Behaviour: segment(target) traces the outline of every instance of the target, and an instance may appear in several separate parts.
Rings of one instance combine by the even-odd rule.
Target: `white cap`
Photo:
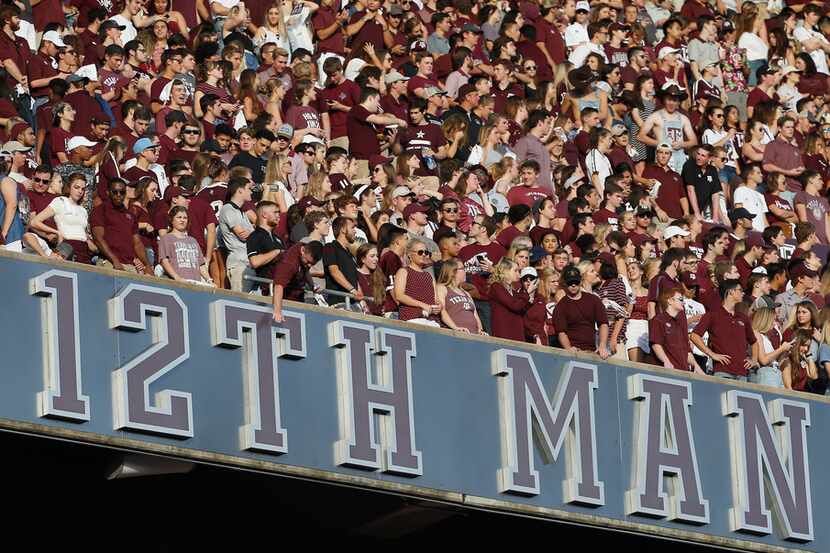
[[[535,277],[533,278],[538,278],[538,274],[535,268],[531,267],[526,267],[520,271],[520,279],[525,277],[529,275]]]
[[[579,0],[581,1],[576,2],[575,9],[575,11],[579,11],[582,10],[590,12],[590,3],[584,0]]]
[[[59,48],[65,48],[66,46],[61,37],[56,31],[52,30],[47,32],[43,34],[41,41],[48,41],[52,43]]]
[[[408,196],[413,195],[412,191],[409,187],[405,186],[397,186],[393,191],[391,197],[392,199],[400,197],[404,197]]]
[[[788,74],[793,72],[797,72],[800,73],[800,71],[795,67],[791,65],[786,65],[788,66],[785,66],[781,69],[782,77],[787,75]]]
[[[75,136],[70,138],[68,142],[66,148],[68,152],[78,147],[84,146],[89,147],[93,147],[97,145],[95,142],[93,142],[82,136]]]
[[[680,227],[674,225],[666,227],[663,233],[663,239],[666,240],[670,239],[676,236],[681,236],[686,237],[691,236],[689,232],[684,230]]]
[[[323,140],[322,140],[318,137],[310,133],[305,135],[304,136],[301,142],[302,143],[306,144],[311,143],[315,143],[324,144]]]
[[[664,47],[662,48],[661,48],[658,54],[658,60],[660,60],[664,59],[667,55],[674,54],[675,54],[681,51],[680,49],[677,49],[669,47]]]
[[[89,64],[79,68],[75,73],[75,75],[87,78],[91,81],[98,81],[98,75],[96,66],[93,64]]]

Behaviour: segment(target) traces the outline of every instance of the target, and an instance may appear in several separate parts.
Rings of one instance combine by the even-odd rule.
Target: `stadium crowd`
[[[231,0],[3,0],[0,9],[0,136],[1,148],[0,238],[5,249],[274,297],[274,320],[281,321],[283,299],[340,306],[345,294],[365,313],[545,345],[824,394],[830,369],[830,271],[826,270],[830,224],[830,68],[830,19],[825,2],[724,0],[356,0],[280,0],[275,3]]]

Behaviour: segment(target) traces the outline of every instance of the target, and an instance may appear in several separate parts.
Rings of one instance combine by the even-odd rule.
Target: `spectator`
[[[804,391],[810,391],[812,385],[819,377],[814,354],[810,351],[814,340],[811,332],[800,329],[795,332],[790,351],[783,361],[781,367],[784,387],[791,390]]]
[[[432,274],[425,270],[430,265],[430,252],[423,241],[416,238],[410,240],[407,246],[409,265],[398,270],[394,278],[394,296],[399,305],[398,314],[399,319],[403,321],[411,321],[432,326],[439,326],[438,317],[444,307],[437,301],[434,280]]]
[[[821,194],[824,184],[821,176],[817,171],[807,170],[801,174],[800,180],[803,184],[804,189],[796,193],[794,200],[794,206],[800,222],[808,222],[812,224],[820,244],[827,245],[830,234],[830,203]]]
[[[523,318],[532,304],[538,284],[538,279],[530,279],[520,282],[520,269],[518,264],[504,256],[493,268],[489,281],[490,286],[488,294],[490,303],[491,331],[493,336],[521,341],[525,340]]]
[[[181,206],[175,206],[170,211],[170,225],[172,230],[161,238],[158,246],[160,263],[167,275],[174,280],[184,282],[192,282],[200,284],[214,284],[208,272],[208,267],[198,243],[187,233],[188,221],[187,207]]]
[[[557,304],[553,313],[553,324],[558,334],[559,343],[563,349],[574,351],[596,351],[602,359],[606,359],[611,355],[608,348],[609,328],[607,316],[601,300],[595,295],[582,289],[582,276],[577,268],[570,266],[565,269],[562,276],[565,286],[565,295]]]
[[[685,250],[678,248],[671,248],[664,254],[660,263],[660,273],[651,280],[648,287],[648,303],[647,307],[649,320],[653,319],[659,311],[659,297],[665,291],[672,289],[680,290],[683,287],[679,281],[679,275],[680,265],[685,257]]]
[[[689,338],[689,331],[684,308],[684,297],[680,290],[674,289],[666,289],[660,295],[661,312],[649,321],[649,334],[650,346],[655,356],[664,368],[691,371],[700,374],[705,374],[692,354]]]
[[[461,262],[453,260],[444,261],[436,286],[437,302],[443,306],[441,317],[442,323],[451,329],[473,334],[479,334],[483,333],[481,322],[479,318],[472,297],[460,286],[467,280],[464,266]]]
[[[84,176],[76,174],[70,177],[62,187],[62,196],[53,198],[48,206],[39,211],[30,222],[30,228],[44,236],[55,236],[54,244],[59,245],[63,243],[71,249],[71,254],[65,257],[80,263],[91,263],[94,246],[87,233],[88,219],[88,213],[83,206],[83,199],[86,192],[86,182]],[[36,240],[39,244],[33,249],[42,248],[47,244]],[[44,174],[43,171],[35,174]],[[50,220],[54,226],[49,225]]]
[[[138,221],[127,209],[125,205],[126,191],[126,182],[120,179],[112,179],[109,185],[109,200],[94,208],[90,217],[90,224],[96,245],[101,254],[98,259],[98,264],[111,267],[116,270],[138,273],[154,274],[146,258],[145,250],[138,233]]]
[[[791,340],[781,342],[780,335],[776,336],[779,346],[775,347],[769,336],[776,331],[774,327],[776,323],[774,309],[770,307],[759,307],[752,313],[752,327],[759,345],[758,352],[758,360],[759,366],[757,370],[750,378],[752,382],[782,389],[784,385],[780,364],[792,348],[793,344]]]
[[[739,282],[735,280],[726,280],[719,289],[722,305],[705,313],[690,336],[691,342],[713,361],[714,376],[733,380],[748,381],[749,369],[756,363],[758,347],[754,346],[757,342],[748,317],[735,307],[741,302],[743,294]],[[702,336],[708,332],[708,345],[704,343]],[[752,354],[748,356],[749,347],[752,346]]]
[[[361,301],[364,296],[362,291],[358,286],[358,269],[356,261],[350,251],[351,245],[355,242],[356,221],[340,215],[332,223],[332,229],[335,239],[324,246],[323,251],[323,262],[325,270],[327,289],[354,295],[356,300]],[[335,296],[330,296],[329,303],[339,303],[343,297]]]
[[[311,286],[309,268],[318,262],[322,255],[322,244],[317,241],[295,244],[278,257],[273,274],[273,302],[274,312],[273,317],[275,322],[280,323],[284,322],[282,308],[284,299],[296,301],[302,301],[307,286]]]
[[[256,210],[257,218],[257,226],[246,239],[245,244],[250,267],[256,271],[256,277],[270,279],[275,268],[276,260],[286,249],[281,239],[275,233],[281,217],[276,203],[268,201],[262,201],[257,204]],[[265,291],[267,287],[260,287]]]
[[[251,201],[251,191],[250,182],[243,178],[234,178],[229,181],[224,204],[220,210],[218,217],[221,240],[228,252],[226,264],[226,271],[232,290],[247,293],[251,291],[254,287],[253,283],[244,277],[252,273],[247,252],[246,241],[255,229],[243,210],[244,203]]]
[[[610,328],[609,349],[612,357],[620,359],[628,360],[628,353],[626,347],[627,326],[631,304],[623,279],[619,275],[615,264],[601,263],[599,275],[602,281],[596,292],[604,305]]]

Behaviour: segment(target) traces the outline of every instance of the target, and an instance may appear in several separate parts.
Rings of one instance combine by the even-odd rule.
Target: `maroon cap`
[[[374,168],[378,165],[382,165],[391,162],[392,158],[387,157],[377,154],[371,156],[368,161],[370,168]]]
[[[24,132],[26,129],[31,127],[27,123],[23,122],[19,122],[13,126],[9,135],[10,139],[14,140],[18,137],[20,133]]]
[[[312,196],[306,194],[298,203],[298,208],[303,214],[309,206],[321,207],[325,206],[325,202],[318,200]]]
[[[695,273],[688,271],[683,271],[680,275],[682,284],[687,288],[700,287],[700,284],[696,277]]]
[[[765,245],[765,243],[762,235],[757,233],[749,233],[745,240],[745,245],[746,243],[747,248],[758,247],[763,248]]]
[[[459,88],[457,98],[460,100],[464,98],[467,94],[474,93],[478,92],[475,86],[470,84],[465,84]]]
[[[178,186],[173,185],[167,187],[164,194],[163,199],[168,202],[169,202],[174,198],[179,196],[188,197],[188,198],[193,196],[195,192],[190,191]]]
[[[408,221],[409,217],[418,212],[426,213],[430,210],[428,207],[418,203],[413,202],[406,206],[403,211],[403,215],[404,221]]]

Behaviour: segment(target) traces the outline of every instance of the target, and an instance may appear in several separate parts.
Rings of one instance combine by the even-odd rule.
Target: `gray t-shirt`
[[[230,202],[223,205],[219,213],[220,232],[222,237],[222,241],[229,253],[227,261],[227,266],[236,265],[249,265],[246,243],[238,238],[233,231],[233,227],[240,226],[249,232],[254,230],[253,224],[249,220],[243,211],[233,203]]]

